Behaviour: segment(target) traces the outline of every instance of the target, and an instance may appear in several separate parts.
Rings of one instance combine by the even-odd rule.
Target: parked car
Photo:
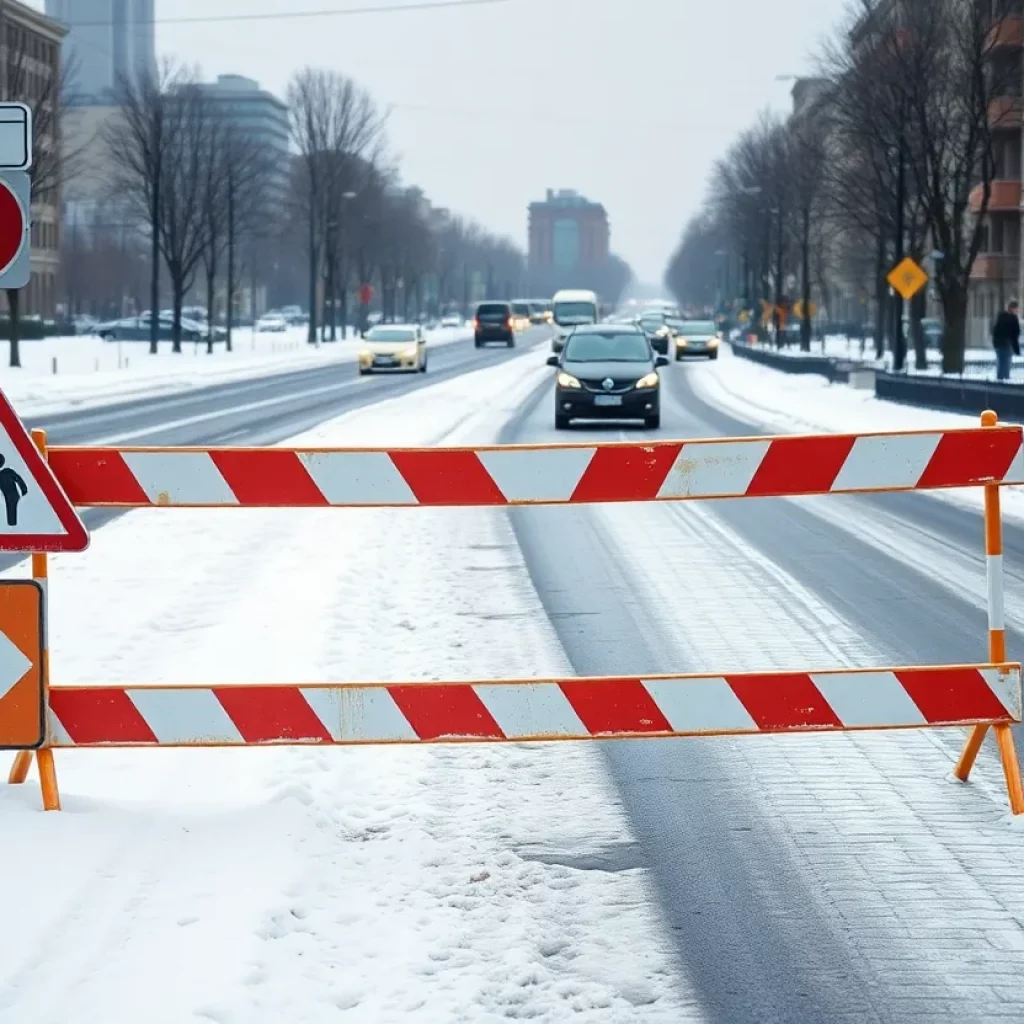
[[[465,321],[460,313],[454,312],[449,312],[444,315],[441,320],[441,327],[446,328],[459,328],[463,326]]]
[[[118,340],[132,340],[149,341],[151,336],[151,320],[149,315],[134,317],[128,317],[98,325],[95,332],[100,338],[107,341]],[[205,339],[205,327],[183,318],[181,324],[181,341],[200,341]],[[158,318],[158,340],[173,340],[173,318],[162,314]]]
[[[282,315],[275,313],[267,313],[256,322],[255,328],[257,332],[281,333],[287,331],[288,327],[288,322]]]

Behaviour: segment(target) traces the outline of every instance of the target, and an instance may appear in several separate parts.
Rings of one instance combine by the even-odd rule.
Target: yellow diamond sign
[[[906,300],[912,299],[927,283],[929,279],[928,275],[912,258],[908,257],[900,262],[890,273],[887,278],[889,284]]]

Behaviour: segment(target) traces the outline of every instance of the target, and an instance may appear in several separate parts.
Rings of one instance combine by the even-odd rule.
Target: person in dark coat
[[[1004,311],[999,312],[992,329],[992,342],[996,353],[997,367],[997,380],[1004,381],[1010,379],[1012,357],[1020,354],[1020,343],[1021,327],[1018,313],[1019,305],[1016,300],[1012,300]]]

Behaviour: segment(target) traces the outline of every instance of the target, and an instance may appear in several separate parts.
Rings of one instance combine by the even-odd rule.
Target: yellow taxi
[[[364,333],[358,356],[359,375],[381,372],[427,372],[428,361],[426,339],[422,328],[416,324],[378,324]]]

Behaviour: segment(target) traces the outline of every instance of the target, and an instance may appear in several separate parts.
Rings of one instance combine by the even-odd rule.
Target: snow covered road
[[[40,815],[34,786],[1,793],[0,812],[15,840],[1,854],[0,901],[23,925],[0,940],[0,1020],[64,1021],[70,1004],[81,1022],[274,1022],[539,1019],[681,1021],[687,1012],[641,871],[578,870],[563,858],[630,847],[628,829],[596,749],[568,746],[530,749],[504,748],[298,751],[71,752],[57,756],[67,814]],[[559,674],[566,667],[502,513],[484,510],[181,513],[161,511],[123,516],[97,533],[87,556],[55,559],[51,588],[54,682],[420,679]],[[361,410],[295,440],[299,443],[397,444],[486,443],[547,371],[536,353]]]
[[[1024,1014],[1024,895],[1018,882],[1024,830],[1009,827],[996,762],[984,756],[970,787],[948,781],[959,734],[902,733],[606,743],[386,749],[62,751],[56,757],[67,813],[42,815],[34,787],[1,790],[0,902],[19,924],[0,939],[0,1020],[103,1022],[278,1024],[282,1021],[479,1022],[506,1020],[715,1024],[1018,1021]],[[122,515],[95,534],[88,554],[52,559],[52,670],[57,683],[393,680],[775,669],[971,660],[984,656],[983,576],[965,509],[911,494],[869,527],[864,511],[880,498],[500,510],[148,510]],[[355,410],[293,439],[296,444],[454,444],[555,439],[541,347]],[[690,386],[696,366],[667,369],[662,437],[749,433],[751,426],[707,404]],[[1021,650],[1020,568],[1008,557],[1011,656]],[[619,430],[577,431],[570,439],[618,439]]]

